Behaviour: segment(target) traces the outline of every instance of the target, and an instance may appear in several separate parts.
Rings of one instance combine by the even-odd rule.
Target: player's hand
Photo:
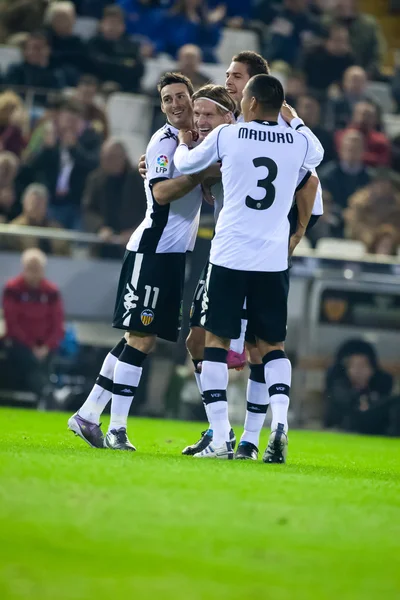
[[[281,111],[281,116],[289,125],[291,122],[294,118],[298,118],[298,115],[295,109],[289,105],[285,101],[282,106]]]
[[[298,234],[294,234],[290,237],[289,252],[289,257],[291,257],[292,256],[295,249],[300,242],[303,237],[303,235]]]
[[[180,144],[185,144],[189,147],[191,146],[194,140],[193,132],[190,130],[186,131],[180,130],[178,135],[178,139]]]
[[[140,160],[139,158],[138,169],[139,173],[143,179],[145,179],[147,174],[147,171],[145,159],[145,155],[141,155]]]

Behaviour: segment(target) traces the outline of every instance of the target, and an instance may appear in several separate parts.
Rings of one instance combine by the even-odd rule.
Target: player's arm
[[[220,160],[218,144],[219,144],[220,132],[226,127],[230,125],[222,125],[213,130],[200,145],[189,151],[189,146],[192,141],[192,136],[191,132],[179,132],[179,141],[181,142],[176,151],[174,160],[177,169],[182,173],[187,175],[197,173],[206,169],[219,160]]]
[[[316,196],[319,184],[319,180],[316,175],[312,174],[305,185],[296,192],[297,218],[297,224],[296,229],[290,240],[289,254],[291,255],[298,244],[305,234],[313,211]]]
[[[165,205],[181,198],[193,190],[198,185],[202,182],[203,174],[184,175],[173,179],[165,179],[150,183],[152,190],[153,197],[159,205]]]
[[[308,144],[313,151],[314,155],[314,161],[313,166],[308,168],[314,169],[320,164],[324,156],[324,150],[322,145],[317,137],[305,124],[303,120],[299,118],[297,112],[285,102],[282,107],[281,111],[281,115],[291,128],[301,133],[306,137]]]

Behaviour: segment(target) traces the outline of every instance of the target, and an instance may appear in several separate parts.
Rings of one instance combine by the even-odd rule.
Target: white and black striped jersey
[[[181,198],[166,205],[160,206],[155,200],[152,193],[152,188],[157,182],[181,176],[174,163],[174,155],[177,148],[177,129],[167,123],[153,135],[146,149],[146,160],[147,174],[145,182],[145,189],[147,201],[147,209],[145,218],[132,235],[127,245],[128,250],[146,254],[159,253],[183,253],[193,250],[198,230],[202,197],[201,187],[197,186],[188,194]]]
[[[285,271],[288,266],[289,212],[291,208],[301,168],[310,171],[319,165],[323,157],[323,150],[318,140],[307,128],[303,127],[298,131],[280,125],[276,122],[254,121],[248,123],[218,126],[197,148],[190,151],[183,143],[178,148],[175,155],[175,162],[180,171],[186,174],[199,172],[218,160],[222,161],[221,173],[224,192],[224,205],[218,219],[215,236],[212,243],[210,259],[211,263],[233,269],[248,271]]]

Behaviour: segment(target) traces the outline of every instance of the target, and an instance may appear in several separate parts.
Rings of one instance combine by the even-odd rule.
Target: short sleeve
[[[154,184],[158,181],[171,178],[173,171],[173,161],[175,152],[177,148],[177,138],[175,134],[164,133],[166,134],[158,136],[151,141],[147,149],[146,154],[147,179],[150,184]]]

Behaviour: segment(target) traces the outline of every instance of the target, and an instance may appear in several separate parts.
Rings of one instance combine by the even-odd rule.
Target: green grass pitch
[[[400,440],[308,432],[290,432],[289,463],[283,466],[239,461],[199,460],[179,455],[183,446],[199,438],[199,424],[141,419],[129,422],[131,438],[138,447],[138,453],[122,453],[92,449],[66,430],[67,415],[2,408],[0,412],[0,600],[82,600],[121,598],[128,600],[204,600],[208,598],[223,600],[377,600],[400,599]],[[263,432],[263,450],[268,434]]]

